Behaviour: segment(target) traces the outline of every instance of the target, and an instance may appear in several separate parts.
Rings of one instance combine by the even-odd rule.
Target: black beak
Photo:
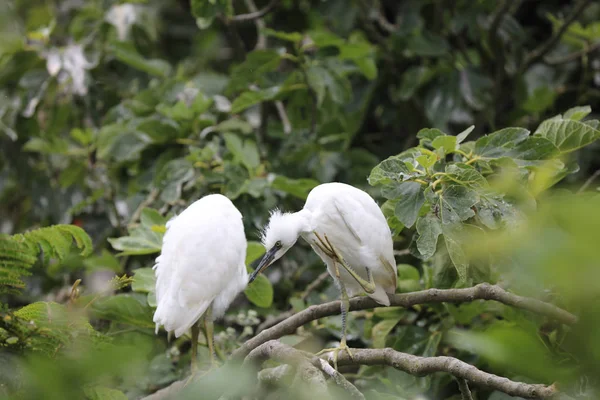
[[[253,282],[257,276],[273,262],[274,257],[276,253],[279,249],[279,247],[275,246],[273,246],[263,257],[255,271],[250,275],[248,284],[249,283]]]

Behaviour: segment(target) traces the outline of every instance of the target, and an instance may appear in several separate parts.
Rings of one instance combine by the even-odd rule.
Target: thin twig
[[[586,55],[591,54],[600,49],[600,41],[582,50],[575,52],[569,54],[560,58],[551,59],[545,58],[545,62],[550,65],[557,65],[565,63],[576,60]]]
[[[130,226],[138,221],[143,210],[145,208],[154,202],[158,196],[159,192],[159,190],[155,188],[150,191],[150,192],[148,196],[141,202],[140,203],[137,208],[134,212],[131,217],[128,225]]]
[[[340,352],[338,358],[338,365],[387,365],[415,376],[423,376],[438,372],[446,372],[460,379],[464,379],[476,385],[496,390],[510,395],[526,398],[535,398],[548,399],[556,395],[557,391],[554,385],[548,386],[540,384],[530,384],[512,381],[507,378],[485,372],[456,358],[443,356],[433,357],[422,357],[396,351],[390,348],[383,349],[350,349],[354,357],[350,358],[346,352]]]
[[[292,131],[292,127],[285,108],[282,101],[278,100],[275,103],[275,104],[278,114],[283,126],[283,130],[285,134],[289,135]]]
[[[394,250],[393,254],[395,255],[393,256],[404,256],[410,254],[410,249],[405,249],[401,250]]]
[[[582,0],[576,4],[572,12],[565,20],[562,26],[558,29],[556,33],[552,35],[550,39],[535,49],[527,55],[524,61],[519,69],[519,73],[521,73],[528,69],[528,67],[540,60],[550,51],[551,51],[558,42],[562,36],[568,29],[569,27],[592,1],[593,0]]]
[[[390,23],[386,18],[380,2],[378,0],[377,3],[377,13],[376,20],[379,25],[382,29],[388,33],[392,33],[396,32],[399,28],[399,26],[393,23]]]
[[[263,17],[273,10],[279,1],[280,0],[271,0],[271,2],[266,6],[263,9],[245,14],[236,15],[230,18],[230,21],[236,22],[243,22],[252,21]]]
[[[267,38],[264,32],[266,25],[263,19],[259,17],[254,20],[256,25],[257,33],[257,41],[255,46],[255,50],[261,50],[267,48]],[[259,12],[253,0],[245,0],[245,3],[248,9],[253,13]]]
[[[431,289],[408,293],[389,295],[390,306],[401,306],[407,308],[418,304],[437,303],[456,303],[471,302],[477,300],[494,300],[505,304],[536,313],[569,325],[575,324],[577,320],[576,316],[551,304],[536,299],[519,296],[508,292],[498,286],[484,283],[470,288],[458,289]],[[230,360],[242,359],[251,351],[260,345],[270,340],[277,339],[285,335],[294,333],[296,329],[314,320],[333,315],[339,314],[341,309],[339,300],[319,305],[313,305],[302,311],[297,313],[269,329],[264,330],[254,337],[250,339],[232,353]],[[383,307],[374,300],[368,297],[356,297],[350,300],[350,311],[362,310]]]
[[[467,380],[466,380],[462,378],[457,378],[457,380],[460,392],[461,392],[462,400],[474,400],[470,390],[469,387]]]
[[[584,192],[593,182],[599,175],[600,177],[600,169],[596,171],[585,181],[585,182],[577,192],[578,194]]]

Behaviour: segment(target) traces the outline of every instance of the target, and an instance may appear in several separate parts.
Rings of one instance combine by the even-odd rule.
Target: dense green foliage
[[[189,374],[189,338],[169,342],[164,331],[155,336],[152,315],[155,306],[153,262],[160,249],[165,222],[201,196],[217,192],[228,196],[242,212],[248,240],[247,268],[264,253],[257,236],[273,207],[297,211],[314,185],[339,180],[366,190],[378,200],[393,232],[399,265],[398,293],[433,288],[468,287],[481,282],[500,283],[514,292],[554,303],[580,316],[580,323],[571,328],[495,302],[380,308],[350,314],[349,339],[351,347],[390,348],[420,356],[450,355],[515,380],[550,384],[556,381],[571,397],[597,398],[600,358],[597,250],[598,196],[577,191],[597,188],[594,171],[600,168],[598,113],[600,109],[600,5],[590,1],[560,2],[299,0],[265,1],[194,0],[72,1],[15,0],[0,3],[0,306],[0,397],[117,399],[143,397]],[[331,279],[306,289],[325,269],[310,247],[300,243],[245,290],[216,328],[217,351],[223,360],[256,332],[263,319],[339,298]],[[349,368],[347,376],[368,398],[409,399],[421,393],[437,400],[461,396],[448,373],[417,377],[383,366]],[[306,326],[281,340],[314,352],[340,337],[340,317],[335,315]],[[206,398],[217,398],[229,385],[254,393],[255,373],[229,371],[199,386]],[[503,400],[506,395],[475,387],[477,399]],[[284,388],[270,388],[269,394],[289,398]]]

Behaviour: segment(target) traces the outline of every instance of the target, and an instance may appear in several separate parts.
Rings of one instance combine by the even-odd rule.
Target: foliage
[[[169,341],[164,331],[155,336],[152,315],[155,305],[153,263],[160,249],[166,221],[202,195],[219,192],[229,197],[242,212],[248,241],[248,271],[265,251],[257,240],[271,209],[299,210],[311,189],[322,182],[343,181],[367,191],[379,202],[393,232],[398,264],[398,292],[469,286],[479,282],[500,282],[511,291],[551,302],[579,315],[581,323],[572,329],[494,302],[380,308],[350,314],[348,332],[351,347],[389,348],[421,356],[450,355],[507,378],[548,383],[556,381],[574,398],[597,398],[598,343],[596,270],[597,196],[573,193],[583,184],[593,192],[598,186],[598,109],[600,6],[592,2],[478,2],[302,0],[298,1],[155,0],[62,2],[18,0],[0,3],[0,341],[0,396],[10,398],[140,398],[187,376],[190,358],[188,337]],[[325,269],[310,247],[300,242],[248,288],[216,326],[216,346],[222,360],[258,331],[261,322],[339,297],[330,277],[312,286]],[[361,366],[346,377],[369,398],[458,398],[459,391],[447,373],[418,378],[386,366]],[[281,341],[314,352],[339,339],[341,317],[332,315],[282,337]],[[225,389],[251,390],[258,374],[228,366],[181,396],[195,398],[194,390],[218,399]],[[317,398],[302,385],[299,395],[291,384],[261,386],[256,398]],[[478,399],[503,399],[504,394],[472,387]],[[200,358],[207,359],[207,348],[201,345]]]

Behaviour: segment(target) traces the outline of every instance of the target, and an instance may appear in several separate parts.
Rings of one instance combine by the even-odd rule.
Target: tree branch
[[[599,175],[600,177],[600,169],[596,171],[585,181],[585,182],[577,192],[578,194],[584,192],[593,182]]]
[[[590,0],[582,0],[576,4],[573,11],[566,19],[563,24],[557,32],[551,36],[549,40],[544,43],[527,55],[519,70],[522,74],[530,66],[543,58],[548,52],[552,50],[569,27],[592,1]]]
[[[457,378],[457,380],[460,392],[463,400],[474,400],[470,391],[467,380],[466,380],[462,378]]]
[[[399,352],[389,348],[383,349],[351,349],[354,358],[350,358],[346,352],[339,352],[338,365],[386,365],[416,376],[423,376],[438,372],[444,372],[449,373],[458,378],[466,380],[474,384],[503,392],[512,396],[517,396],[525,398],[535,398],[548,399],[557,394],[556,387],[539,384],[530,384],[512,381],[507,378],[502,377],[482,371],[473,366],[455,358],[442,356],[436,357],[421,357]]]
[[[271,2],[266,6],[263,9],[245,14],[236,15],[231,17],[229,20],[233,22],[246,22],[255,20],[263,17],[273,10],[277,4],[279,0],[271,0]]]
[[[361,392],[326,362],[310,353],[303,352],[276,340],[272,340],[262,344],[248,354],[245,359],[243,365],[258,364],[268,360],[273,360],[281,363],[290,365],[298,369],[306,371],[312,376],[319,370],[318,374],[322,377],[321,371],[326,375],[333,379],[335,383],[348,392],[351,398],[361,400],[365,399]],[[317,381],[319,391],[321,384],[321,380]]]
[[[577,317],[570,313],[553,305],[536,299],[519,296],[508,292],[498,286],[484,283],[470,288],[460,289],[431,289],[409,293],[390,295],[390,306],[410,307],[419,304],[448,302],[453,303],[470,302],[476,300],[494,300],[505,304],[536,313],[569,325],[577,323]],[[339,314],[341,308],[339,300],[319,305],[313,305],[270,328],[262,331],[257,335],[247,341],[231,354],[230,360],[242,359],[251,351],[267,341],[280,338],[285,335],[294,333],[297,328],[311,321],[325,317]],[[384,307],[368,297],[357,297],[350,300],[350,311]]]
[[[550,65],[557,65],[573,61],[586,55],[591,54],[600,49],[600,41],[582,50],[575,52],[569,54],[565,56],[560,58],[550,59],[545,59],[546,63]]]

